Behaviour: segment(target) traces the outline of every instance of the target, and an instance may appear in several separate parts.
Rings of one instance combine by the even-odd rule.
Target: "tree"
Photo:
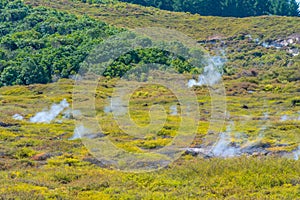
[[[39,63],[40,63],[38,59],[34,59],[31,58],[27,59],[21,64],[21,68],[20,72],[18,76],[17,84],[23,84],[27,85],[35,83],[48,83],[51,79],[51,77],[48,77],[48,75],[47,68]]]
[[[0,86],[6,85],[44,83],[52,82],[52,77],[56,76],[68,78],[72,74],[78,73],[79,65],[86,57],[88,52],[96,46],[102,39],[119,32],[120,30],[109,26],[103,22],[97,21],[86,16],[79,18],[73,15],[42,7],[32,8],[17,0],[11,0],[6,2],[2,0],[0,6],[0,60]],[[14,23],[10,22],[14,19]],[[25,12],[25,15],[21,14]]]
[[[254,7],[254,14],[255,16],[266,15],[270,13],[271,2],[268,0],[255,0]]]
[[[289,11],[288,15],[291,16],[299,16],[300,13],[299,8],[300,10],[299,5],[300,7],[299,3],[296,2],[296,0],[290,0]]]
[[[221,3],[222,8],[221,11],[221,16],[229,17],[232,16],[238,17],[239,16],[239,12],[240,12],[238,8],[238,0],[223,0]]]
[[[4,9],[8,3],[8,1],[6,0],[1,0],[0,3],[0,9]]]
[[[145,6],[152,6],[167,10],[170,10],[183,12],[198,13],[205,16],[210,15],[217,16],[234,17],[238,17],[257,16],[271,14],[280,15],[295,16],[299,16],[299,7],[296,0],[156,0],[152,1],[148,0],[121,0],[121,1],[139,4]]]
[[[289,11],[289,5],[288,0],[271,0],[271,10],[272,12],[270,13],[277,15],[287,15]]]
[[[19,67],[13,63],[10,63],[9,65],[4,68],[1,74],[0,79],[0,85],[2,86],[13,85],[17,84],[18,76],[20,71],[20,67]]]

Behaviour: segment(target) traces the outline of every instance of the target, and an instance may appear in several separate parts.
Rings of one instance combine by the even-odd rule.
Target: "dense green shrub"
[[[28,84],[37,83],[47,83],[52,81],[53,77],[68,77],[73,74],[77,73],[80,64],[85,58],[90,50],[96,45],[100,43],[102,39],[107,37],[120,31],[120,30],[109,26],[102,22],[94,20],[86,16],[81,17],[41,7],[35,8],[30,7],[17,0],[18,1],[1,1],[0,9],[0,71],[1,75],[0,80],[0,85]]]

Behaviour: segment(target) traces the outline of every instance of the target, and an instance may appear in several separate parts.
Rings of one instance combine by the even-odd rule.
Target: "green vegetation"
[[[0,85],[7,85],[41,83],[48,83],[58,78],[66,78],[77,73],[80,64],[85,58],[90,50],[104,38],[120,31],[111,27],[102,22],[96,21],[86,16],[78,17],[72,15],[41,7],[37,8],[31,8],[25,5],[20,1],[1,1],[0,14],[1,29],[0,50],[1,59],[0,70],[1,76],[0,81]]]
[[[300,32],[300,28],[298,25],[300,22],[300,18],[296,17],[262,16],[258,17],[240,18],[207,17],[196,14],[192,15],[188,13],[173,12],[161,10],[150,7],[145,7],[134,4],[119,2],[113,2],[102,4],[89,4],[76,1],[68,1],[62,2],[59,0],[48,1],[44,0],[26,0],[27,3],[34,6],[44,6],[70,12],[77,15],[85,14],[115,26],[128,28],[161,27],[173,29],[186,34],[196,40],[201,41],[215,39],[224,40],[228,39],[229,40],[250,34],[254,39],[258,38],[263,41],[282,39],[292,34]]]
[[[144,0],[122,0],[120,1],[138,4],[145,6],[151,6],[166,10],[184,12],[197,13],[206,16],[221,16],[226,17],[230,16],[234,17],[238,17],[257,16],[271,14],[277,15],[294,16],[299,16],[299,6],[296,0],[251,0],[253,1],[245,0],[162,0],[158,1]],[[85,2],[84,0],[81,2]]]
[[[225,159],[217,158],[204,159],[199,157],[184,156],[166,168],[155,172],[138,174],[118,172],[110,169],[106,164],[96,160],[79,140],[68,141],[73,134],[75,128],[73,119],[59,117],[50,124],[36,124],[27,122],[31,116],[44,108],[65,98],[72,103],[73,80],[63,79],[58,82],[45,85],[39,85],[4,87],[0,88],[1,104],[1,121],[11,125],[7,127],[0,127],[1,145],[0,149],[1,183],[0,198],[41,199],[137,199],[151,199],[155,198],[168,199],[197,199],[201,198],[220,199],[226,198],[245,199],[249,198],[260,199],[266,198],[279,199],[296,199],[299,195],[300,184],[299,179],[300,167],[299,162],[285,157],[272,156],[252,157],[246,156]],[[278,92],[266,91],[263,83],[256,85],[256,93],[252,94],[245,93],[234,96],[228,96],[228,110],[231,119],[235,124],[233,131],[243,133],[254,138],[259,135],[264,125],[268,127],[264,132],[263,144],[269,145],[269,149],[274,152],[284,153],[293,150],[299,142],[299,122],[293,121],[280,122],[280,118],[283,113],[291,115],[297,111],[298,107],[293,107],[285,110],[294,98],[294,92],[279,92],[290,88],[299,88],[299,83],[294,82],[289,84],[279,84],[272,86],[283,88]],[[157,134],[149,133],[145,139],[134,139],[120,131],[116,122],[111,114],[104,113],[103,107],[107,105],[106,99],[111,95],[116,79],[103,79],[98,85],[96,107],[99,123],[112,142],[119,147],[134,152],[140,152],[157,149],[169,143],[176,134],[180,118],[175,116],[169,116],[163,129]],[[134,92],[130,104],[130,111],[136,123],[141,124],[147,123],[149,118],[148,111],[152,103],[158,103],[167,109],[176,102],[175,96],[163,87],[149,85]],[[195,88],[200,103],[201,116],[200,125],[193,146],[201,145],[203,136],[208,132],[210,103],[209,92],[206,88]],[[241,84],[240,80],[234,80],[225,81],[227,90],[236,91],[241,90],[232,86]],[[16,121],[11,118],[17,112],[26,118],[22,121]],[[270,119],[266,122],[259,121],[265,112],[270,113]],[[249,106],[248,111],[242,108],[243,103]],[[282,102],[279,107],[277,102]]]
[[[42,83],[48,83],[59,78],[68,78],[78,72],[80,65],[95,46],[96,47],[104,38],[122,31],[109,26],[104,23],[96,21],[86,16],[80,17],[57,11],[41,7],[33,9],[25,5],[20,1],[11,1],[2,4],[1,14],[0,18],[2,23],[0,46],[1,64],[0,73],[1,71],[0,86],[7,85]],[[154,63],[172,66],[180,73],[187,72],[199,72],[199,70],[195,69],[186,61],[181,57],[177,57],[169,52],[153,49],[143,49],[129,52],[118,59],[105,71],[104,75],[112,77],[122,76],[135,65],[139,63]]]
[[[0,63],[1,74],[0,105],[0,199],[297,199],[300,195],[300,161],[292,159],[291,151],[297,149],[300,143],[299,136],[300,56],[294,56],[287,51],[292,48],[300,48],[299,44],[290,44],[280,49],[273,47],[264,47],[262,43],[281,42],[300,32],[298,17],[287,17],[267,16],[238,19],[234,18],[208,17],[186,13],[177,13],[115,1],[102,1],[92,0],[85,3],[77,1],[45,0],[28,0],[29,7],[18,1],[1,1],[0,26]],[[112,170],[108,163],[95,159],[80,139],[70,140],[74,133],[76,118],[64,117],[62,113],[49,124],[37,123],[30,123],[29,119],[36,113],[64,99],[73,104],[72,94],[74,87],[74,79],[60,79],[55,83],[56,77],[67,77],[76,73],[89,50],[110,36],[127,29],[145,26],[174,28],[194,38],[212,55],[225,54],[228,60],[225,66],[223,79],[227,97],[227,114],[225,126],[231,125],[232,135],[242,136],[231,138],[231,145],[236,145],[247,139],[257,142],[254,147],[268,149],[269,155],[254,154],[231,158],[204,158],[200,156],[185,155],[167,167],[156,172],[136,174]],[[181,120],[180,116],[172,116],[170,107],[177,104],[179,113],[187,105],[179,105],[176,96],[167,88],[156,85],[147,85],[137,89],[131,95],[129,107],[132,120],[140,126],[148,125],[150,119],[149,112],[151,106],[159,104],[167,111],[166,123],[160,131],[147,133],[144,138],[135,138],[123,132],[112,114],[104,111],[119,79],[113,76],[122,76],[127,70],[138,67],[140,63],[160,63],[175,67],[178,72],[201,73],[203,65],[193,70],[186,60],[169,52],[150,49],[131,51],[117,59],[107,70],[98,85],[96,92],[96,114],[104,134],[118,147],[131,152],[142,152],[155,151],[169,144],[176,135]],[[211,113],[210,87],[195,87],[191,90],[197,95],[200,112],[199,127],[191,147],[198,147],[205,142],[204,137],[208,135]],[[12,117],[17,113],[23,116],[24,120],[16,120]],[[81,103],[86,103],[86,96],[82,96]],[[196,75],[186,73],[188,79]],[[290,117],[286,120],[281,120],[284,115]]]
[[[81,63],[86,57],[91,50],[105,38],[120,31],[101,22],[96,21],[86,16],[80,17],[44,8],[31,8],[18,1],[12,1],[8,3],[2,3],[2,11],[1,18],[2,24],[0,45],[1,65],[0,71],[1,71],[0,85],[30,84],[35,83],[48,83],[59,78],[67,78],[77,73]],[[229,52],[233,55],[225,69],[225,73],[231,74],[236,73],[237,69],[233,69],[233,66],[256,67],[275,65],[281,67],[287,66],[287,53],[285,53],[271,49],[261,51],[256,54],[257,46],[253,41],[248,41],[245,37],[246,33],[241,33],[236,36],[239,43],[228,41],[233,50],[238,52]],[[167,52],[164,53],[154,49],[151,49],[128,53],[112,64],[104,75],[113,77],[120,76],[137,64],[146,61],[169,65],[175,67],[176,70],[182,73],[187,72],[197,73],[201,72],[201,66],[197,66],[198,69],[192,68],[184,59],[180,58],[175,59]],[[285,32],[294,31],[296,26],[287,25],[297,23],[297,19],[294,19],[286,25],[291,28],[285,30]],[[262,33],[256,32],[254,36],[256,36],[263,41],[271,40]],[[292,77],[280,78],[290,80],[298,80],[298,74],[291,74]],[[293,68],[297,67],[298,63],[290,59],[293,64]],[[120,5],[115,3],[106,3],[105,6],[116,5]],[[216,22],[222,24],[221,20]],[[273,34],[278,34],[275,30]]]

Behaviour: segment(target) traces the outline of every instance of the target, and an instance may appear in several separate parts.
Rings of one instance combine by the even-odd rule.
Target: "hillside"
[[[230,69],[227,70],[229,74],[234,73],[241,70],[241,66],[248,68],[256,67],[260,69],[264,66],[267,71],[272,65],[272,69],[277,71],[279,76],[282,69],[277,69],[277,67],[285,67],[284,74],[288,73],[292,75],[294,80],[299,80],[299,70],[294,71],[299,67],[299,56],[293,57],[293,53],[297,55],[299,51],[299,44],[296,40],[299,36],[300,29],[298,25],[300,22],[300,18],[296,17],[288,17],[268,16],[245,18],[241,18],[203,17],[199,15],[163,11],[153,8],[147,8],[137,5],[119,2],[99,4],[91,4],[77,2],[55,1],[40,1],[28,2],[33,5],[41,5],[53,8],[66,10],[75,14],[87,14],[95,18],[114,25],[131,29],[141,27],[161,27],[174,29],[184,33],[203,44],[204,47],[209,50],[218,49],[225,47],[225,52],[230,62],[225,65]],[[293,38],[294,43],[287,45],[283,42]],[[282,49],[275,48],[274,44],[278,44]],[[289,65],[292,64],[291,69],[285,69]],[[289,75],[284,75],[287,79]]]
[[[0,199],[293,199],[300,197],[300,109],[300,26],[300,19],[296,17],[263,16],[259,17],[237,18],[208,17],[186,13],[167,11],[109,0],[104,3],[92,4],[71,0],[26,0],[27,7],[17,1],[5,7],[0,3],[0,31],[1,35],[0,62],[1,75],[0,102]],[[93,75],[85,72],[98,72],[97,62],[103,55],[109,57],[132,43],[139,47],[135,42],[151,43],[150,39],[140,38],[129,32],[129,41],[111,42],[110,36],[126,36],[126,31],[138,27],[161,27],[180,31],[195,40],[199,49],[188,48],[179,43],[172,43],[175,50],[190,55],[196,52],[206,62],[185,58],[157,48],[137,49],[115,59],[105,72],[95,80]],[[172,148],[166,150],[158,160],[156,153],[169,146],[178,136],[184,123],[183,138],[187,140],[193,127],[193,140],[189,145],[179,149],[182,155],[177,159],[172,158]],[[159,73],[155,70],[151,74],[143,64],[156,63],[167,67],[174,66],[176,73]],[[138,160],[121,152],[115,152],[114,147],[138,156]],[[107,46],[103,45],[95,51],[90,50],[102,42],[110,47],[108,52],[103,51]],[[124,109],[128,109],[131,121],[123,121]],[[150,84],[157,78],[167,85]],[[196,96],[188,96],[182,102],[180,97],[190,92]],[[80,66],[82,70],[77,78],[73,77],[78,71]],[[200,64],[193,68],[188,61]],[[113,148],[105,143],[106,139],[111,141]],[[125,87],[127,94],[117,91]],[[160,44],[165,48],[169,47],[167,42]],[[120,79],[128,71],[133,73]],[[208,52],[212,57],[201,56]],[[197,113],[195,118],[190,114]],[[146,127],[153,122],[154,126]],[[210,137],[217,139],[211,142]],[[123,159],[125,154],[129,159]]]
[[[294,33],[299,33],[300,29],[297,25],[300,21],[300,18],[294,17],[263,16],[259,17],[239,18],[206,17],[198,15],[194,15],[186,13],[163,11],[155,8],[147,7],[143,7],[138,5],[120,2],[99,4],[93,4],[83,3],[76,1],[62,1],[58,0],[50,1],[36,0],[38,1],[26,1],[27,3],[35,6],[42,5],[48,7],[59,9],[80,15],[85,14],[101,20],[108,23],[116,26],[129,28],[146,27],[162,27],[175,29],[184,33],[199,41],[209,39],[215,36],[218,36],[222,38],[229,38],[236,37],[241,34],[244,35],[250,34],[255,38],[257,37],[264,41],[270,39],[282,39]]]
[[[276,17],[266,16],[251,18],[245,18],[241,19],[237,18],[205,17],[181,13],[162,11],[152,8],[145,8],[137,5],[122,3],[90,4],[77,2],[55,1],[36,1],[32,2],[27,2],[36,5],[42,5],[53,8],[58,8],[78,15],[85,14],[101,20],[107,23],[126,28],[147,27],[158,27],[173,28],[186,34],[199,41],[201,45],[215,55],[215,49],[224,51],[229,62],[225,64],[224,72],[229,75],[237,75],[241,73],[243,68],[247,69],[256,68],[269,71],[266,73],[259,73],[264,76],[260,78],[286,81],[299,80],[299,71],[295,70],[299,65],[299,56],[294,56],[299,54],[299,27],[300,19],[296,17]],[[49,72],[42,70],[45,74],[50,74],[47,80],[38,80],[34,82],[48,82],[53,79],[54,75],[60,77],[67,77],[74,73],[83,59],[86,55],[77,51],[83,57],[69,69],[64,69],[64,72],[60,72],[61,69],[56,70],[52,68]],[[91,47],[99,42],[98,38],[89,38],[89,43],[83,41],[83,46],[93,43]],[[80,34],[87,33],[84,29]],[[55,26],[55,21],[53,21],[51,26]],[[15,34],[21,35],[24,33],[20,32]],[[36,27],[31,29],[36,31]],[[60,37],[65,37],[63,33]],[[45,41],[40,41],[44,45]],[[61,65],[66,65],[66,63],[61,63]],[[57,64],[61,61],[55,61]],[[290,39],[293,43],[289,43]]]

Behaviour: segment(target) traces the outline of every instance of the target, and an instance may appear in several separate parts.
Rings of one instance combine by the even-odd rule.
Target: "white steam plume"
[[[289,117],[287,115],[283,115],[283,117],[282,115],[280,121],[283,121],[281,122],[289,120]]]
[[[71,140],[81,139],[81,137],[86,133],[87,133],[88,130],[82,125],[80,126],[79,126],[75,128],[73,136],[70,138],[68,139]]]
[[[177,106],[175,105],[171,105],[173,106],[170,106],[171,115],[174,116],[178,115],[178,113]]]
[[[300,147],[299,145],[298,149],[293,152],[294,161],[295,160],[299,160],[300,154]]]
[[[79,125],[81,126],[77,126],[75,129],[72,137],[67,140],[73,140],[85,138],[93,139],[101,137],[102,137],[106,136],[104,134],[97,132],[99,133],[93,133],[93,131],[92,130],[85,127],[84,125]]]
[[[188,85],[189,89],[190,88],[194,86],[201,86],[205,85],[212,86],[220,82],[222,78],[222,73],[223,67],[226,61],[225,59],[219,56],[215,56],[209,59],[209,63],[204,69],[204,70],[203,74],[199,75],[198,80],[199,81],[197,81],[193,79],[189,80]]]
[[[65,108],[69,107],[69,103],[64,99],[58,104],[54,104],[52,105],[50,110],[46,110],[41,112],[38,112],[34,117],[30,118],[30,122],[35,123],[49,123],[57,117]]]
[[[231,137],[230,135],[232,131],[232,126],[234,126],[234,124],[232,121],[231,124],[227,126],[227,128],[226,132],[220,134],[220,137],[216,145],[213,147],[212,152],[214,156],[219,157],[233,157],[237,156],[241,154],[241,149],[238,147],[232,146]]]
[[[126,105],[123,101],[121,97],[111,97],[113,98],[109,98],[110,105],[109,106],[105,106],[104,108],[104,112],[106,113],[110,113],[110,112],[117,116],[119,116],[123,115],[127,113],[127,109]]]
[[[18,120],[23,120],[25,118],[19,114],[15,114],[14,116],[13,114],[13,119]]]
[[[283,115],[280,117],[280,121],[283,122],[290,120],[291,121],[300,121],[300,116],[290,115]],[[298,114],[300,114],[299,112]]]

